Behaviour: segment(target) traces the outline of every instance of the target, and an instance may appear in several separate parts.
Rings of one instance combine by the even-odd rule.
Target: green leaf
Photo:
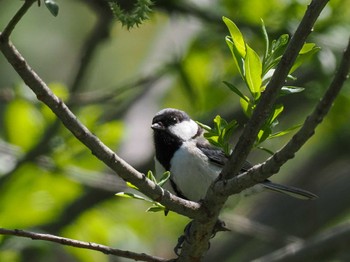
[[[269,55],[269,39],[265,25],[263,19],[261,19],[261,25],[262,23],[261,27],[265,43],[265,48],[264,61],[266,60]]]
[[[243,79],[244,79],[244,56],[241,55],[237,49],[237,48],[232,40],[232,38],[227,36],[225,39],[228,46],[232,54],[237,67],[240,74]]]
[[[299,93],[305,90],[306,89],[302,87],[290,86],[283,86],[281,89],[280,93],[279,95],[281,96],[291,94]]]
[[[168,180],[170,176],[170,172],[169,171],[165,171],[167,172],[164,172],[160,180],[157,184],[162,187]]]
[[[245,42],[242,34],[238,28],[233,21],[226,17],[224,17],[222,18],[228,29],[230,33],[233,44],[241,57],[245,57],[246,51]]]
[[[157,181],[151,170],[150,169],[147,173],[147,175],[146,175],[148,179],[150,179],[152,182],[157,183]]]
[[[57,3],[53,0],[46,0],[44,1],[45,5],[52,15],[56,17],[57,16],[59,11],[59,7]]]
[[[224,81],[223,82],[224,84],[240,97],[245,100],[247,99],[245,95],[244,97],[244,94],[236,87],[232,84],[228,82]]]
[[[196,121],[197,124],[205,130],[209,132],[212,130],[210,126],[204,124],[199,122],[200,121]]]
[[[126,184],[128,187],[139,191],[138,187],[137,187],[130,182],[126,182]]]
[[[302,125],[303,124],[300,124],[296,125],[285,130],[281,131],[275,133],[270,135],[268,138],[269,139],[270,139],[282,136],[287,134],[295,130],[296,129],[300,128]]]
[[[144,201],[148,202],[152,202],[152,201],[139,195],[133,193],[125,192],[119,192],[115,194],[115,195],[119,197],[130,198]]]
[[[246,95],[245,98],[247,99],[242,99],[241,97],[240,102],[240,103],[243,110],[243,111],[248,118],[250,118],[252,116],[253,110],[254,108],[249,99]]]
[[[284,108],[285,107],[281,104],[277,105],[276,105],[273,112],[271,117],[268,122],[269,125],[272,125],[276,119],[282,112]]]
[[[266,152],[271,155],[274,155],[274,152],[271,150],[264,147],[258,146],[257,148],[261,150]]]
[[[245,78],[250,91],[255,100],[259,99],[261,93],[262,75],[262,64],[260,59],[256,52],[251,48],[247,45],[246,44],[247,51],[245,59],[244,67],[245,69]]]
[[[269,126],[265,126],[264,128],[259,131],[257,138],[257,144],[259,144],[266,140],[270,135],[272,131],[270,127]]]
[[[287,45],[289,41],[289,35],[287,34],[283,34],[275,41],[273,41],[272,46],[272,52],[275,59],[280,58],[280,56],[282,56]]]
[[[315,45],[317,44],[311,43],[305,43],[300,51],[298,56],[291,69],[289,73],[291,74],[293,72],[301,65],[307,60],[310,58],[317,52],[322,48],[319,47]]]
[[[246,55],[246,48],[244,39],[242,34],[234,22],[229,19],[225,17],[222,18],[228,29],[230,33],[230,35],[225,38],[226,42],[230,49],[234,59],[242,78],[244,78],[244,59]]]
[[[147,212],[158,212],[167,210],[166,207],[163,206],[159,204],[158,205],[154,205],[150,207],[145,211]]]

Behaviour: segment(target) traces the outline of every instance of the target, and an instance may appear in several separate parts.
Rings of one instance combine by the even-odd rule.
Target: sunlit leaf
[[[231,38],[236,49],[241,57],[245,57],[246,51],[245,42],[242,34],[238,28],[233,21],[226,17],[223,17],[222,19],[228,28],[231,36]]]
[[[119,197],[130,198],[144,201],[148,202],[152,202],[152,201],[146,198],[136,194],[127,192],[119,192],[115,194],[115,195]]]
[[[251,48],[247,45],[247,49],[244,66],[245,68],[245,78],[250,91],[252,94],[255,100],[256,100],[260,97],[262,80],[262,64],[260,59],[257,53]]]
[[[309,59],[316,53],[320,50],[320,47],[316,46],[316,44],[312,43],[305,43],[300,51],[298,56],[297,56],[296,60],[293,65],[289,73],[291,74],[292,73],[301,65]]]
[[[227,36],[225,39],[228,46],[232,54],[237,67],[242,78],[244,79],[244,56],[241,55],[237,49],[237,48],[232,40],[232,38]]]
[[[264,141],[269,137],[272,132],[271,128],[269,127],[271,126],[264,126],[263,129],[260,130],[258,134],[258,140],[257,138],[258,144],[263,142]]]
[[[241,97],[240,102],[240,103],[243,110],[243,111],[248,118],[250,118],[252,115],[253,111],[253,107],[251,103],[250,102],[249,98],[246,96],[244,97],[247,99],[242,99]]]
[[[273,112],[272,116],[269,121],[269,124],[272,124],[276,119],[282,112],[284,108],[285,107],[281,104],[277,105],[276,105]]]
[[[130,182],[126,182],[126,185],[130,188],[137,190],[139,190],[138,187],[137,187],[131,183]]]

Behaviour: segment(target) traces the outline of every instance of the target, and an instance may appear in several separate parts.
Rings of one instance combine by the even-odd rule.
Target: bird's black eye
[[[173,123],[178,123],[179,121],[178,117],[172,117],[172,119],[171,119]]]

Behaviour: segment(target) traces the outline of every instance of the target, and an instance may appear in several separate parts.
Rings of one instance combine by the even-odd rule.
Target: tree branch
[[[171,210],[180,214],[193,218],[200,215],[198,211],[200,205],[194,202],[185,200],[178,197],[165,190],[151,181],[143,174],[139,172],[118,156],[110,149],[105,145],[84,126],[69,109],[64,102],[54,95],[46,84],[30,67],[25,60],[11,42],[0,41],[0,49],[9,62],[31,90],[36,94],[37,98],[48,106],[62,122],[69,131],[88,148],[90,149],[92,153],[125,180],[130,182],[138,187],[144,194],[168,207]]]
[[[305,13],[295,33],[292,37],[281,60],[265,90],[262,94],[261,99],[253,113],[251,118],[245,127],[241,136],[230,157],[230,159],[222,172],[222,177],[229,178],[238,174],[254,143],[257,135],[261,127],[266,120],[278,96],[280,90],[283,85],[294,62],[306,40],[307,36],[311,33],[313,26],[321,12],[328,2],[330,0],[312,0]]]
[[[287,47],[285,52],[274,74],[265,91],[262,95],[261,100],[254,111],[252,117],[245,127],[241,136],[229,160],[222,170],[220,178],[211,185],[203,202],[202,209],[206,212],[207,216],[201,220],[194,220],[191,226],[188,240],[184,243],[180,257],[180,261],[199,261],[206,250],[220,211],[227,199],[227,195],[223,195],[218,189],[224,187],[225,183],[221,178],[225,179],[236,176],[239,172],[251,149],[258,133],[261,127],[266,120],[282,86],[295,60],[307,37],[312,30],[314,24],[328,1],[329,0],[313,0],[307,9],[295,33]],[[245,181],[236,181],[235,187],[240,189],[238,192],[242,190],[241,182],[245,185],[253,186],[256,182],[255,178],[245,176]],[[219,188],[216,184],[220,184]]]
[[[46,84],[28,64],[16,48],[8,39],[9,33],[4,37],[0,32],[0,47],[1,51],[12,66],[31,90],[35,93],[38,99],[47,105],[62,122],[69,131],[88,148],[92,151],[93,154],[118,174],[119,176],[135,185],[146,195],[152,199],[161,203],[173,211],[186,216],[193,218],[201,215],[199,211],[200,204],[194,202],[185,200],[178,197],[165,190],[148,179],[144,174],[140,173],[118,156],[110,149],[106,146],[83,125],[69,109],[64,102],[54,95]],[[28,8],[21,12],[21,16],[13,22],[13,26],[6,26],[13,29]],[[7,32],[11,32],[9,28]]]
[[[34,240],[40,240],[52,242],[57,243],[63,245],[69,246],[86,249],[98,251],[103,253],[107,255],[112,255],[141,261],[160,262],[171,261],[171,260],[160,258],[161,257],[152,256],[142,253],[138,253],[112,248],[108,246],[102,245],[96,243],[80,241],[72,239],[57,236],[49,234],[44,234],[27,231],[17,229],[13,230],[2,228],[0,228],[0,234],[5,235],[9,235],[30,238]]]
[[[25,0],[24,4],[22,6],[18,11],[13,17],[7,25],[3,31],[2,36],[0,39],[0,41],[7,41],[9,38],[15,27],[29,9],[36,0]]]
[[[334,254],[340,251],[348,252],[348,244],[350,240],[350,223],[345,223],[344,225],[338,226],[320,234],[315,237],[309,239],[304,241],[299,241],[290,244],[282,248],[260,258],[253,260],[253,262],[272,262],[307,261],[315,261],[327,259],[327,256]]]
[[[306,119],[302,127],[282,149],[277,152],[264,163],[255,166],[250,170],[224,182],[221,181],[216,184],[216,191],[230,195],[240,192],[242,190],[266,179],[279,171],[280,167],[286,162],[294,157],[295,153],[307,142],[314,133],[316,128],[328,113],[335,99],[336,98],[348,77],[350,70],[350,37],[348,43],[337,71],[332,82],[324,95],[314,110]]]

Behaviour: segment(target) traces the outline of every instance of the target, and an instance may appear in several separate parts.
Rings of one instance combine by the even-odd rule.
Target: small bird
[[[183,111],[177,109],[167,108],[158,112],[153,118],[152,125],[155,150],[155,164],[156,174],[162,174],[166,171],[170,171],[170,186],[173,192],[178,196],[191,201],[198,201],[204,198],[207,190],[213,181],[217,178],[228,159],[222,150],[210,144],[203,135],[204,130]],[[267,180],[254,186],[253,191],[263,188],[282,193],[301,199],[308,200],[318,198],[314,194],[298,188],[281,185]],[[242,172],[247,171],[252,165],[246,162],[242,168]]]

